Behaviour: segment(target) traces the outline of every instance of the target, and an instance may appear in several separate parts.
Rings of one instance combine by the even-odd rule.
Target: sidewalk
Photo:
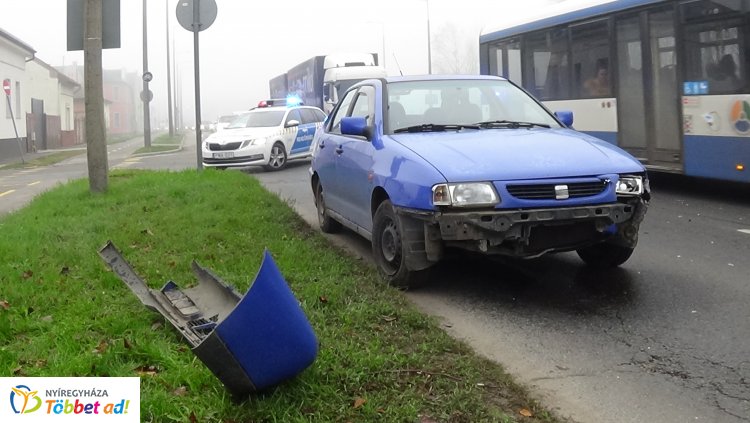
[[[85,150],[87,146],[83,145],[68,148],[51,150],[42,150],[34,152],[28,153],[23,153],[23,160],[22,160],[20,156],[0,157],[0,169],[5,165],[19,163],[23,162],[21,161],[29,162],[41,157],[56,153],[56,152],[76,150]]]

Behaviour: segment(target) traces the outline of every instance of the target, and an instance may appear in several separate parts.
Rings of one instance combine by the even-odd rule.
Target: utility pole
[[[426,0],[427,14],[427,39],[428,61],[428,74],[432,74],[432,70],[431,49],[431,38],[430,23],[429,0]]]
[[[88,169],[90,190],[97,193],[106,192],[108,185],[108,168],[104,118],[104,108],[102,70],[102,0],[86,0],[84,7],[84,66],[85,80],[84,84],[85,94],[85,119]]]
[[[200,83],[199,38],[199,34],[201,25],[200,16],[200,0],[193,0],[193,23],[192,27],[194,36],[194,64],[195,86],[195,113],[196,149],[197,169],[202,171],[202,157],[201,144],[202,142],[200,96]]]
[[[149,87],[150,74],[148,71],[148,61],[147,38],[147,0],[143,0],[143,90],[141,94],[141,98],[143,102],[144,116],[144,147],[151,147],[150,107],[149,103],[151,99]]]
[[[169,131],[169,135],[170,137],[174,136],[174,128],[172,98],[172,78],[170,62],[170,43],[169,20],[169,0],[165,0],[166,12],[165,14],[166,18],[166,26],[167,68],[167,77],[168,99],[168,109]]]

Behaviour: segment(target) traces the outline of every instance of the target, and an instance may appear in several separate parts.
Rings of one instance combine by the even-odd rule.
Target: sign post
[[[15,121],[15,119],[11,105],[11,83],[10,79],[5,79],[3,82],[3,89],[5,93],[7,99],[8,107],[9,112],[10,110],[11,120],[12,120],[15,133],[20,152],[21,156],[22,163],[26,164],[25,163],[24,155],[23,154],[23,150],[20,139],[18,135],[17,127]]]
[[[206,29],[216,20],[217,8],[215,0],[182,0],[178,3],[176,12],[178,21],[183,28],[194,33],[194,64],[195,84],[196,144],[197,166],[198,171],[202,169],[202,157],[201,144],[202,140],[201,131],[200,85],[199,46],[199,32]]]

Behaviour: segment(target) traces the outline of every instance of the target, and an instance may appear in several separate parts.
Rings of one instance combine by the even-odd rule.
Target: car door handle
[[[335,152],[340,155],[344,152],[343,148],[339,146],[339,147],[336,148]]]
[[[325,142],[321,141],[319,144],[319,148],[321,149],[325,148]]]

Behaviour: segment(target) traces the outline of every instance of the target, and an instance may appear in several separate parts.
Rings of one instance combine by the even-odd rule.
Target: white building
[[[43,61],[36,58],[26,64],[26,73],[28,78],[29,86],[25,93],[24,103],[31,106],[29,121],[33,125],[28,130],[29,139],[33,140],[37,149],[50,149],[73,145],[76,141],[74,130],[75,109],[74,100],[76,94],[81,87],[78,83]]]
[[[19,148],[13,123],[25,148],[26,130],[26,114],[29,110],[30,105],[24,101],[25,91],[28,87],[28,77],[26,73],[26,63],[34,58],[35,51],[32,47],[3,30],[0,28],[0,83],[9,79],[11,89],[10,102],[4,92],[0,92],[3,104],[0,108],[0,159],[9,155],[14,156],[19,156]]]

